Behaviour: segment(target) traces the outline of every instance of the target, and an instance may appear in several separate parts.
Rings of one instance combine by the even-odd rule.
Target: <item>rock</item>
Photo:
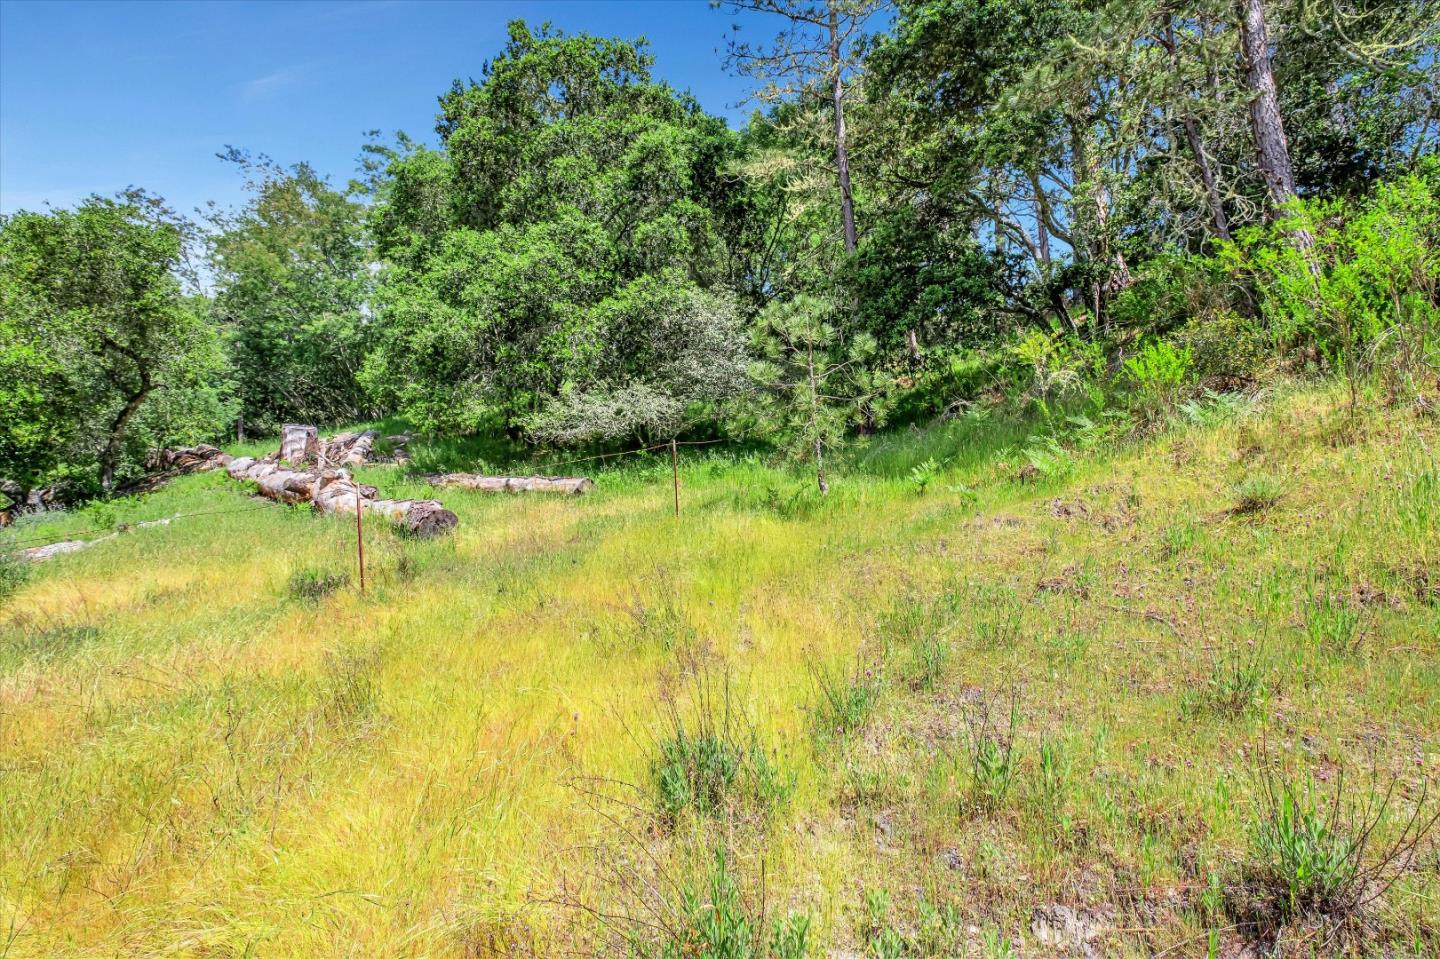
[[[1071,951],[1076,951],[1088,957],[1100,955],[1091,944],[1107,930],[1107,924],[1090,910],[1076,910],[1064,905],[1052,904],[1034,909],[1031,916],[1030,929],[1033,936],[1042,944]]]

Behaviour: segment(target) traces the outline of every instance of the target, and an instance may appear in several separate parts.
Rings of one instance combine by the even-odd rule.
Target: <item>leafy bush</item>
[[[1413,175],[1392,184],[1380,184],[1373,195],[1361,204],[1319,199],[1294,203],[1286,216],[1267,227],[1240,232],[1234,243],[1223,246],[1220,257],[1232,274],[1254,282],[1272,345],[1278,351],[1308,351],[1330,368],[1343,374],[1350,386],[1352,411],[1363,379],[1378,366],[1384,370],[1392,389],[1417,394],[1429,387],[1422,374],[1440,359],[1440,302],[1436,296],[1440,273],[1440,201],[1433,184]]]
[[[1191,355],[1192,375],[1202,383],[1214,386],[1218,389],[1233,389],[1254,379],[1261,373],[1266,361],[1267,343],[1263,327],[1230,310],[1213,317],[1202,317],[1192,320],[1172,335],[1173,341]]]
[[[1131,405],[1143,422],[1154,423],[1170,412],[1178,401],[1181,389],[1190,381],[1193,365],[1193,358],[1188,347],[1176,346],[1167,340],[1150,340],[1134,355],[1124,361],[1123,378],[1132,388]]]

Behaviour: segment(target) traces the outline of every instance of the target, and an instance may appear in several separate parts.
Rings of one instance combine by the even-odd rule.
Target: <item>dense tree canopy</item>
[[[242,413],[254,429],[272,429],[286,419],[327,422],[352,421],[378,412],[357,378],[374,338],[374,329],[366,310],[371,278],[369,245],[363,229],[364,206],[334,189],[306,163],[285,170],[266,157],[255,158],[232,148],[223,157],[239,167],[253,198],[240,212],[212,212],[211,261],[214,273],[213,312],[227,334]]]
[[[146,442],[205,437],[223,423],[224,413],[216,393],[223,384],[223,360],[202,304],[184,296],[176,274],[182,255],[182,230],[141,197],[114,200],[89,198],[72,211],[23,213],[0,220],[0,475],[28,489],[42,479],[66,478],[77,488],[113,487],[118,472],[141,457]],[[157,404],[167,408],[150,421],[151,430],[137,430]]]
[[[366,375],[376,390],[423,424],[471,429],[494,413],[512,430],[539,415],[551,431],[574,397],[603,383],[611,389],[661,389],[655,362],[687,363],[681,356],[655,357],[649,320],[657,298],[681,304],[702,302],[700,291],[728,289],[744,269],[733,241],[736,181],[724,168],[737,143],[722,122],[703,113],[692,99],[652,80],[644,44],[531,30],[516,23],[505,51],[485,69],[482,82],[456,86],[442,98],[437,126],[443,148],[394,152],[381,180],[374,214],[380,254],[388,261],[376,299],[386,333]],[[668,348],[684,351],[692,340],[672,336]],[[726,309],[713,303],[690,318]]]

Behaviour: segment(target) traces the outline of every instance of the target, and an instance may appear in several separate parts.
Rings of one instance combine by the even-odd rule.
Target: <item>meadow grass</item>
[[[682,516],[671,516],[668,458],[642,456],[597,470],[597,491],[577,499],[443,492],[462,523],[451,537],[423,542],[367,528],[367,594],[354,588],[354,525],[256,500],[222,473],[184,477],[147,496],[24,521],[9,539],[55,538],[178,514],[195,514],[38,565],[0,615],[0,956],[453,956],[580,951],[665,956],[665,942],[698,943],[697,916],[719,916],[784,954],[1030,955],[1058,949],[1041,915],[1059,904],[1090,917],[1092,945],[1106,955],[1198,955],[1253,934],[1248,885],[1275,780],[1374,795],[1392,780],[1398,821],[1440,775],[1440,481],[1435,422],[1375,409],[1359,431],[1346,424],[1339,393],[1315,386],[1282,390],[1255,407],[1175,424],[1141,442],[1081,442],[1073,432],[1042,448],[1054,471],[1025,471],[1036,424],[998,414],[870,438],[852,452],[823,500],[803,474],[751,451],[700,450],[683,455]],[[1367,911],[1362,934],[1397,955],[1434,955],[1440,938],[1440,878],[1430,836]],[[431,495],[415,472],[377,465],[360,473],[390,496]],[[463,465],[479,448],[416,441],[416,462]],[[700,693],[723,676],[724,716]]]

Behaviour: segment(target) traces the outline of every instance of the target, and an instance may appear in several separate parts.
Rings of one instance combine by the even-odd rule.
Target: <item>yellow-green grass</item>
[[[452,536],[427,543],[367,529],[368,594],[350,584],[311,600],[288,588],[296,570],[352,571],[353,524],[258,502],[222,473],[187,477],[144,499],[29,523],[13,535],[34,538],[162,516],[204,512],[45,562],[0,612],[0,955],[464,956],[527,948],[541,955],[614,944],[675,904],[716,847],[725,847],[751,902],[813,916],[812,953],[867,949],[876,931],[865,900],[884,890],[891,904],[883,919],[920,954],[1042,953],[1031,910],[1058,902],[1102,914],[1104,955],[1205,955],[1210,928],[1238,937],[1215,892],[1239,881],[1254,823],[1260,766],[1352,790],[1399,775],[1398,809],[1440,778],[1440,495],[1435,423],[1380,409],[1354,430],[1333,392],[1310,387],[1276,394],[1256,412],[1072,456],[1070,472],[1022,482],[1021,425],[969,421],[870,441],[841,466],[828,502],[806,493],[805,476],[749,457],[697,453],[684,459],[683,516],[672,517],[667,461],[603,473],[597,493],[577,499],[443,492],[462,524]],[[650,766],[671,697],[686,716],[697,687],[726,678],[747,727],[795,786],[771,812],[655,821]],[[1375,909],[1377,933],[1399,954],[1425,955],[1440,935],[1440,888],[1432,845]],[[1017,713],[1016,779],[997,803],[975,804],[966,735],[983,706]],[[881,696],[861,728],[839,735],[813,721],[821,682],[868,671]],[[427,490],[387,466],[363,475],[397,497]],[[1244,511],[1239,488],[1259,474],[1279,499]],[[1048,792],[1039,760],[1042,739],[1060,755],[1065,773]],[[905,472],[931,456],[946,463],[921,494]],[[1256,689],[1225,699],[1227,669],[1258,677]],[[945,649],[928,682],[918,650],[923,641]],[[928,906],[949,907],[955,919],[939,934]]]

